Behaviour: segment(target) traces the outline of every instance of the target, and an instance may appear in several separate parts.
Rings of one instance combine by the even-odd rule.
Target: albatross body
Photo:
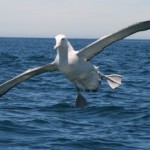
[[[59,35],[55,37],[56,39],[56,44],[55,48],[57,51],[57,53],[55,61],[59,71],[65,75],[70,81],[74,83],[79,90],[92,91],[94,90],[95,91],[99,88],[100,80],[100,76],[99,78],[98,72],[94,66],[89,62],[78,56],[78,52],[74,50],[70,43],[69,42],[64,35]]]
[[[75,51],[65,36],[61,34],[55,37],[56,41],[56,44],[54,48],[57,52],[56,58],[55,59],[52,63],[48,64],[28,70],[11,79],[0,85],[0,96],[4,95],[6,93],[11,89],[20,83],[34,76],[38,75],[42,73],[49,72],[58,71],[65,75],[75,86],[77,90],[78,95],[76,101],[75,106],[79,107],[83,107],[87,104],[86,99],[82,96],[80,92],[83,91],[97,91],[99,88],[102,79],[107,79],[109,85],[113,90],[121,84],[121,76],[116,74],[109,75],[105,75],[98,71],[97,67],[90,63],[90,60],[96,55],[102,51],[106,47],[115,42],[135,33],[140,31],[144,31],[150,29],[150,21],[143,21],[145,22],[140,22],[132,25],[121,30],[117,32],[104,37],[94,42],[89,45],[78,51]]]

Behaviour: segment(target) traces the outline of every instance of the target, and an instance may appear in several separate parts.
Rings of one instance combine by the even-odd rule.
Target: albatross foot
[[[87,102],[85,98],[78,92],[78,93],[75,103],[75,107],[83,108],[84,107],[87,105]]]

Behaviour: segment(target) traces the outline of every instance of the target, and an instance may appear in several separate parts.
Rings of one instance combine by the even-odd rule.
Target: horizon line
[[[34,39],[32,38],[39,39],[53,39],[56,37],[46,37],[40,36],[42,37],[30,36],[0,36],[0,38],[20,38],[24,39],[22,38],[27,39]],[[92,40],[96,40],[101,38],[95,38],[97,37],[93,38],[95,37],[88,38],[90,37],[83,38],[85,37],[69,37],[66,39],[85,39],[89,40],[87,39]],[[136,38],[135,37],[133,38],[127,37],[120,40],[150,40],[150,38],[138,38],[140,37]]]

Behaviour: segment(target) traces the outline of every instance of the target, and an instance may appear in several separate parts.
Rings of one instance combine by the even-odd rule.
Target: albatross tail
[[[99,72],[99,76],[103,78],[106,78],[109,85],[112,89],[114,89],[120,86],[121,84],[121,82],[122,76],[117,74],[105,75]]]

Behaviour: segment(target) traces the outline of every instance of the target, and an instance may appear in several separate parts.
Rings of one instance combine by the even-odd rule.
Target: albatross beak
[[[58,47],[56,44],[54,47],[54,49],[55,51]]]
[[[58,47],[59,48],[60,45],[61,44],[56,42],[56,46],[55,44],[54,49],[55,51]]]
[[[55,51],[57,49],[57,45],[55,45],[54,48]]]

